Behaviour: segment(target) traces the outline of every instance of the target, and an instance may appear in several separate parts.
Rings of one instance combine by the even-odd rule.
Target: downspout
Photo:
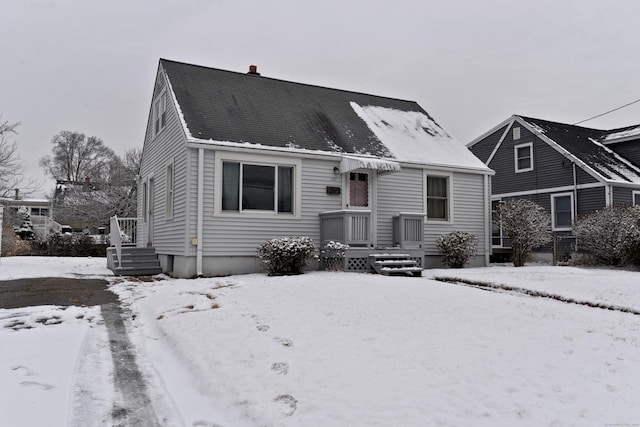
[[[573,179],[573,195],[574,193],[573,201],[574,217],[577,218],[578,214],[578,204],[577,181],[577,176],[576,165],[573,161],[572,163]],[[577,236],[574,240],[575,245],[574,249],[577,253],[578,249],[578,241]],[[556,260],[554,256],[554,264]]]
[[[573,161],[572,163],[573,169],[573,178],[574,208],[574,214],[577,218],[578,212],[578,203],[577,182],[577,178],[576,165]]]
[[[203,276],[203,201],[204,191],[203,187],[204,183],[204,173],[203,169],[204,163],[204,148],[198,148],[198,165],[197,188],[197,198],[196,239],[197,243],[196,248],[196,272],[198,277]]]
[[[491,240],[492,239],[491,230],[492,230],[490,204],[491,206],[491,200],[490,179],[489,175],[484,175],[484,185],[485,201],[484,206],[485,228],[485,252],[484,250],[485,265],[487,268],[490,264]]]

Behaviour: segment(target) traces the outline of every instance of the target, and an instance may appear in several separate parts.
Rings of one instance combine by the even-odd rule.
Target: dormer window
[[[157,136],[164,128],[166,124],[166,92],[162,92],[155,102],[154,107],[154,134]]]
[[[515,171],[516,173],[525,172],[533,170],[533,143],[527,143],[525,144],[521,144],[514,146],[514,153]]]

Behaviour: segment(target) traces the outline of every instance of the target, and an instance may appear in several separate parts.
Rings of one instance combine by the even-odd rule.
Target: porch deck
[[[424,213],[415,213],[401,212],[392,218],[393,240],[393,246],[376,247],[371,237],[371,212],[367,210],[340,210],[320,213],[320,238],[321,252],[320,256],[321,268],[329,270],[338,270],[354,272],[373,272],[374,268],[370,259],[372,256],[379,255],[395,256],[404,255],[404,259],[415,262],[416,266],[420,268],[424,265],[424,251],[423,247],[424,229]],[[345,244],[350,246],[344,251],[344,255],[331,251],[323,250],[331,241]]]

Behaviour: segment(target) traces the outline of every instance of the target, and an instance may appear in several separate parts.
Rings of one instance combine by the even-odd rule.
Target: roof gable
[[[597,174],[601,180],[609,182],[640,184],[640,170],[628,161],[601,143],[612,131],[607,131],[548,121],[521,116],[516,116],[528,125],[532,131],[552,143],[556,145]]]
[[[405,161],[456,166],[486,170],[486,166],[459,142],[455,140],[425,111],[415,102],[297,83],[264,77],[186,64],[162,59],[159,64],[166,75],[183,122],[188,139],[200,141],[227,142],[326,152],[365,155]]]

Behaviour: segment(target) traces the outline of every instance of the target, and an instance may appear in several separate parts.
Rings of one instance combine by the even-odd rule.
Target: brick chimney
[[[257,70],[257,66],[255,65],[250,65],[249,68],[249,72],[247,74],[251,75],[255,75],[259,76],[260,74]]]

